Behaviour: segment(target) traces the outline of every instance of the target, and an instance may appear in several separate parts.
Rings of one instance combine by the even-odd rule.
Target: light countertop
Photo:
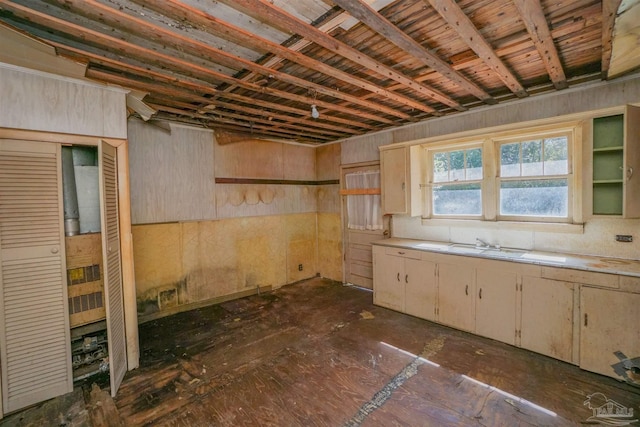
[[[409,249],[446,254],[531,264],[596,272],[629,276],[640,277],[640,260],[636,260],[602,257],[560,253],[535,251],[507,248],[496,249],[492,248],[477,248],[472,245],[455,244],[443,242],[398,238],[389,238],[372,243],[377,245]]]

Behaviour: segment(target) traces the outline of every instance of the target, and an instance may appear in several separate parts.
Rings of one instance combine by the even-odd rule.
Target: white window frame
[[[486,177],[486,161],[485,144],[483,140],[475,139],[474,140],[460,143],[448,144],[435,147],[429,147],[426,149],[427,163],[427,173],[428,181],[427,190],[424,195],[425,199],[424,211],[428,217],[437,218],[470,219],[478,220],[484,218],[485,193]],[[480,183],[482,209],[479,215],[435,214],[433,204],[433,191],[434,187],[440,185],[455,184],[458,183]],[[481,179],[474,180],[435,182],[434,175],[434,156],[439,153],[468,150],[477,148],[481,148],[482,152],[483,174]]]
[[[554,225],[571,224],[582,224],[582,198],[580,165],[581,161],[582,122],[567,122],[552,125],[541,126],[481,135],[456,140],[440,141],[423,145],[424,173],[425,182],[423,194],[423,220],[434,221],[450,221],[477,222],[511,224],[530,224],[534,223]],[[537,179],[549,179],[556,178],[567,179],[568,193],[567,217],[555,217],[500,215],[500,187],[502,180],[508,179],[500,177],[500,148],[502,144],[548,138],[556,136],[567,136],[568,174],[533,177]],[[476,216],[446,215],[434,215],[432,206],[433,186],[442,183],[434,183],[433,176],[434,170],[433,157],[434,153],[472,148],[482,147],[483,167],[483,178],[481,183],[482,201],[482,215]],[[508,180],[522,180],[529,177],[510,177]]]
[[[491,141],[494,146],[495,158],[496,181],[495,188],[495,208],[497,221],[540,222],[572,223],[574,206],[573,199],[576,191],[573,172],[574,168],[573,156],[574,148],[574,132],[570,129],[562,129],[560,130],[518,134],[511,137],[503,138],[492,138]],[[502,215],[500,212],[500,191],[502,182],[508,182],[530,180],[550,180],[553,179],[566,179],[568,192],[567,197],[567,217],[540,216],[514,215]],[[515,177],[502,177],[500,173],[501,169],[500,149],[502,145],[513,143],[524,142],[535,140],[542,140],[555,137],[567,137],[567,174],[553,175],[523,175]]]

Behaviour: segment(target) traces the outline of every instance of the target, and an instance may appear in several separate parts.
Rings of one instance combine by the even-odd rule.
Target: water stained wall
[[[219,145],[210,131],[171,125],[171,132],[164,131],[133,119],[129,123],[130,169],[142,168],[131,174],[132,199],[137,194],[144,198],[137,203],[132,200],[133,238],[138,310],[142,320],[179,310],[278,287],[318,275],[342,281],[342,255],[339,183],[340,146],[314,147],[255,140]],[[142,172],[151,167],[154,180]],[[191,185],[197,179],[197,192]]]
[[[268,216],[166,224],[143,225],[133,226],[134,256],[136,263],[136,278],[139,315],[146,315],[178,306],[202,302],[267,287],[275,288],[314,276],[318,273],[317,253],[316,213]]]

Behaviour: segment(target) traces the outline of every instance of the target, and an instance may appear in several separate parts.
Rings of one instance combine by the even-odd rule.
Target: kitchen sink
[[[517,258],[522,256],[527,253],[527,251],[518,249],[506,248],[488,248],[483,250],[483,254],[493,257],[512,258]]]
[[[483,248],[478,248],[474,246],[470,245],[458,244],[453,244],[448,247],[448,251],[453,253],[466,254],[480,254],[482,253],[487,249]]]
[[[449,246],[448,251],[452,253],[465,254],[480,254],[488,256],[486,257],[503,258],[517,258],[527,253],[527,251],[518,249],[506,248],[485,247],[481,247],[465,244],[453,244]]]

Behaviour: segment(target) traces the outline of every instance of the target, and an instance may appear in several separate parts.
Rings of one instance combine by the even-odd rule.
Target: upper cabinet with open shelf
[[[616,215],[628,218],[640,218],[640,177],[634,176],[634,172],[638,172],[640,161],[640,107],[627,105],[623,114],[593,118],[593,215]]]

